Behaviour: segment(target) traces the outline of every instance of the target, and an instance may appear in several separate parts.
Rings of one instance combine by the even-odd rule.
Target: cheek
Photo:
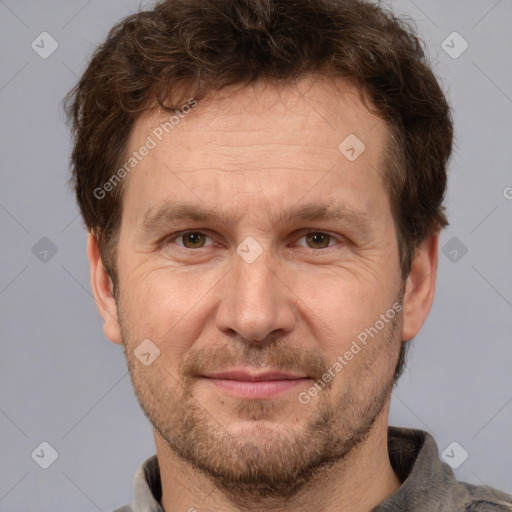
[[[179,355],[185,352],[199,336],[214,308],[209,293],[219,279],[205,273],[181,272],[171,269],[154,269],[147,271],[140,270],[132,273],[121,291],[123,307],[123,318],[130,337],[134,342],[148,338],[158,345],[160,349],[173,354],[174,359],[179,360]]]
[[[350,348],[353,340],[364,339],[366,331],[379,322],[380,316],[391,309],[396,298],[396,289],[388,283],[383,283],[369,274],[341,271],[336,274],[317,274],[313,280],[303,276],[294,280],[294,292],[297,298],[296,304],[300,317],[305,324],[314,341],[324,353],[328,361],[334,362],[339,355],[343,355]]]
[[[375,321],[381,313],[391,306],[394,295],[395,287],[371,273],[366,273],[347,268],[327,273],[318,272],[309,276],[304,274],[289,276],[290,286],[298,300],[298,305],[302,304],[305,310],[310,310],[328,325],[336,326],[342,324],[357,324],[361,322]]]

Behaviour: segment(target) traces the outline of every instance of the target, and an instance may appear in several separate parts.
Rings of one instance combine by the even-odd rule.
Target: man
[[[135,503],[117,511],[399,511],[512,510],[512,498],[499,491],[457,482],[450,467],[439,460],[437,447],[429,433],[388,426],[391,389],[402,371],[407,343],[417,335],[430,311],[435,289],[439,233],[447,223],[442,205],[452,141],[451,111],[411,28],[379,7],[360,0],[166,0],[152,10],[130,16],[114,27],[66,101],[75,136],[72,164],[78,201],[88,230],[92,286],[108,339],[123,345],[136,395],[154,430],[157,455],[146,460],[135,477]]]

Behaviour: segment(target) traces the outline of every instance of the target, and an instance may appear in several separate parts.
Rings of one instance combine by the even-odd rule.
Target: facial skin
[[[104,321],[106,337],[123,345],[138,400],[153,425],[163,487],[162,507],[166,510],[267,510],[368,511],[401,485],[390,464],[387,452],[387,426],[393,377],[402,341],[414,338],[430,310],[435,288],[438,234],[434,234],[417,250],[408,281],[401,280],[396,233],[382,174],[387,129],[384,122],[366,111],[354,89],[342,81],[302,81],[296,87],[261,85],[218,93],[200,103],[148,155],[126,179],[117,263],[119,281],[116,300],[94,236],[89,237],[92,286]],[[276,395],[262,399],[231,393],[206,375],[232,369],[285,371],[304,378]],[[306,405],[297,399],[348,351],[361,332],[375,324],[395,304],[403,304],[403,310],[381,328]],[[158,112],[138,119],[130,138],[129,153],[142,146],[155,127],[170,116]],[[354,162],[348,160],[337,147],[350,134],[356,134],[367,148]],[[147,338],[161,350],[158,358],[146,367],[133,352]],[[325,206],[328,215],[310,219],[290,216],[294,212],[307,213]],[[210,214],[202,219],[175,215],[186,207]],[[257,248],[262,254],[249,263],[240,248],[253,255]],[[337,208],[342,216],[330,216]]]

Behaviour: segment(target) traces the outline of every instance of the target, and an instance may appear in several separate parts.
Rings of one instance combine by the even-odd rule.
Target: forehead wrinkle
[[[267,220],[274,226],[281,223],[288,223],[324,220],[341,220],[353,225],[361,230],[367,231],[369,227],[369,218],[365,212],[359,211],[345,205],[338,205],[334,206],[329,204],[313,203],[297,206],[290,209],[276,208],[270,205],[266,199],[264,203],[264,209]],[[227,226],[233,223],[237,224],[245,212],[240,212],[236,214],[221,211],[217,208],[208,208],[201,205],[196,205],[177,201],[179,202],[167,202],[159,208],[152,207],[144,215],[140,228],[140,232],[150,232],[162,229],[179,220],[188,220],[198,222],[220,222]]]

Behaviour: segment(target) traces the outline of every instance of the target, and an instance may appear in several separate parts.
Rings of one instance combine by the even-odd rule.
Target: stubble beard
[[[241,508],[248,503],[279,502],[292,499],[318,480],[334,465],[343,464],[368,437],[389,399],[395,380],[394,375],[403,345],[399,338],[402,317],[398,314],[388,325],[380,347],[370,346],[371,341],[362,351],[367,351],[364,364],[357,366],[358,372],[333,400],[332,389],[325,388],[307,405],[302,405],[305,414],[310,416],[306,423],[298,427],[272,424],[271,418],[285,402],[275,400],[240,402],[236,411],[246,420],[251,420],[246,430],[236,434],[227,431],[197,399],[193,392],[193,380],[181,379],[177,382],[165,368],[158,374],[143,367],[133,354],[133,345],[119,315],[123,333],[123,342],[133,385],[139,402],[146,416],[174,454],[193,468],[203,473],[234,504]],[[377,375],[372,367],[377,357],[383,357],[382,350],[389,363],[382,375]],[[363,395],[358,389],[362,378],[373,382]],[[163,386],[162,382],[170,382],[173,386]]]

